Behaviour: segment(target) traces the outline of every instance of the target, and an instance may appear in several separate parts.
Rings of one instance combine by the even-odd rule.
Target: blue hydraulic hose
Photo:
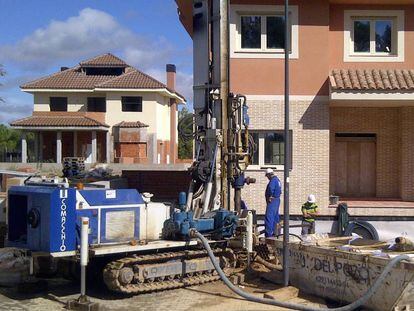
[[[383,283],[386,277],[391,271],[396,264],[404,260],[410,260],[409,255],[399,255],[390,261],[375,282],[372,287],[369,288],[364,295],[354,302],[345,306],[337,308],[317,308],[306,306],[299,304],[279,301],[272,299],[257,297],[246,292],[231,283],[221,268],[219,264],[215,259],[215,256],[210,247],[207,239],[200,233],[193,228],[190,232],[190,236],[198,238],[201,241],[209,256],[215,269],[224,283],[234,292],[238,295],[250,301],[265,304],[296,310],[311,311],[350,311],[362,306],[367,302]]]

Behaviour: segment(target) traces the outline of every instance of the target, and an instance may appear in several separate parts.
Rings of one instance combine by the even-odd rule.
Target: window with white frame
[[[404,11],[345,11],[345,28],[344,61],[403,61],[404,57],[404,32],[403,27],[404,15]]]
[[[284,131],[254,131],[250,133],[256,146],[255,151],[253,155],[251,168],[260,167],[278,167],[284,165],[285,157],[285,146]],[[292,143],[291,145],[290,159],[292,159]],[[292,132],[290,132],[290,141],[292,141]]]
[[[231,57],[236,58],[262,57],[265,58],[280,58],[284,57],[285,41],[285,25],[284,10],[283,6],[267,5],[232,5],[230,16],[230,45]],[[288,45],[291,58],[298,58],[298,25],[297,6],[291,6],[289,14],[290,38]]]
[[[283,52],[285,45],[285,35],[284,30],[285,24],[285,20],[284,16],[267,16],[263,15],[259,16],[247,15],[242,15],[240,18],[240,39],[241,45],[240,47],[242,50],[273,51],[271,50]]]
[[[354,53],[366,53],[374,55],[390,55],[395,54],[393,39],[395,36],[395,32],[394,19],[390,18],[389,19],[381,18],[371,18],[367,19],[355,18],[353,21],[353,34],[352,32],[353,50]]]

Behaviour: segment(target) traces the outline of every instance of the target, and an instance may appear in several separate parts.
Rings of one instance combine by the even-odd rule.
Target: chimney
[[[167,86],[170,90],[175,91],[176,83],[176,66],[173,64],[168,64],[166,65],[167,79]]]
[[[177,129],[176,131],[177,123],[177,104],[175,99],[170,98],[170,134],[169,155],[169,159],[168,164],[172,164],[176,163],[176,160],[178,156],[178,146]],[[173,64],[166,64],[167,80],[167,88],[174,92],[176,91],[176,66]]]

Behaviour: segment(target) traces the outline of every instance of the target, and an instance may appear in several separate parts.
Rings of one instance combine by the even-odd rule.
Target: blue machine
[[[210,235],[215,239],[220,239],[233,236],[235,230],[238,224],[238,216],[233,212],[222,209],[209,212],[202,216],[202,218],[194,219],[193,211],[183,211],[175,212],[170,219],[165,222],[163,232],[164,238],[171,239],[184,239],[189,237],[189,233],[192,228],[203,234]]]
[[[106,243],[140,239],[140,230],[139,225],[141,209],[145,206],[141,195],[135,189],[107,190],[96,189],[90,190],[77,190],[73,188],[66,188],[46,186],[17,186],[9,188],[8,237],[9,245],[49,253],[55,256],[66,256],[73,255],[79,245],[80,217],[89,217],[90,225],[89,244],[98,245]]]

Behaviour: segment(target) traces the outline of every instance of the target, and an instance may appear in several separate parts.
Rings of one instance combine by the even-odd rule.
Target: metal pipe
[[[283,281],[285,287],[289,285],[289,211],[289,187],[290,153],[290,141],[289,130],[290,126],[289,117],[289,66],[290,40],[289,17],[289,0],[285,0],[285,8],[284,12],[285,20],[285,68],[284,66],[285,72],[284,110],[285,116],[284,133],[285,143],[284,174],[284,193],[283,197],[284,201],[283,230]]]
[[[192,199],[193,201],[194,184],[194,180],[191,180],[190,183],[188,193],[186,205],[186,211],[189,211],[191,209]]]
[[[246,224],[247,233],[247,251],[250,253],[254,252],[253,251],[253,213],[250,211],[248,211],[247,216],[247,221],[246,219],[247,225]]]
[[[236,211],[237,215],[240,215],[241,211],[241,188],[236,187],[235,189],[234,187],[234,210]]]
[[[214,152],[213,158],[211,162],[211,170],[209,178],[206,189],[205,196],[202,213],[203,214],[207,212],[210,204],[211,192],[212,194],[213,179],[215,168],[216,161],[218,150],[218,142],[215,147]]]
[[[211,195],[212,191],[212,185],[213,185],[211,181],[207,183],[207,185],[206,189],[204,202],[203,207],[202,214],[200,215],[204,215],[207,212],[209,208]]]
[[[253,213],[250,211],[248,211],[246,219],[246,239],[247,259],[247,267],[249,270],[251,259],[251,254],[253,251]]]
[[[88,257],[88,240],[89,222],[89,218],[87,217],[81,217],[81,235],[80,256],[81,278],[81,297],[87,296],[86,295],[86,267],[88,263],[89,258]]]
[[[396,264],[404,260],[410,261],[410,257],[407,255],[400,255],[391,260],[387,265],[371,287],[357,300],[352,303],[342,307],[336,308],[320,308],[308,306],[302,304],[280,301],[275,299],[263,298],[253,295],[244,291],[238,287],[232,284],[225,274],[211,249],[208,240],[200,233],[193,228],[189,236],[198,238],[202,243],[208,254],[215,269],[226,286],[238,295],[250,301],[265,304],[296,310],[309,311],[352,311],[364,305],[377,291]]]
[[[222,137],[223,144],[221,152],[221,163],[220,167],[221,173],[221,204],[224,209],[229,209],[229,189],[227,180],[228,176],[228,167],[223,159],[228,151],[228,111],[229,83],[229,40],[228,9],[228,0],[220,0],[220,88],[221,110],[221,115]]]

